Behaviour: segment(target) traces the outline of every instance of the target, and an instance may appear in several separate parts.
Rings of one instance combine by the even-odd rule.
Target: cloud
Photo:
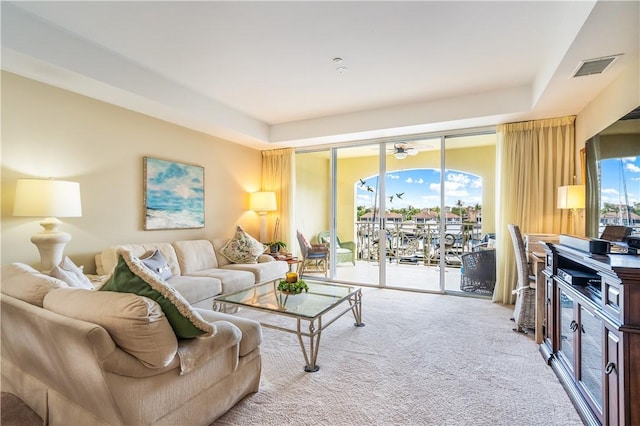
[[[619,195],[619,193],[616,189],[610,188],[603,188],[601,191],[602,194],[608,194]]]
[[[630,171],[634,173],[640,173],[640,167],[639,167],[632,163],[626,163],[625,166],[626,170]]]
[[[387,174],[387,178],[392,179],[399,179],[400,177],[399,175],[389,174]]]
[[[405,183],[412,184],[422,184],[424,183],[424,179],[422,178],[418,178],[417,180],[412,178],[413,177],[408,177],[405,181]]]

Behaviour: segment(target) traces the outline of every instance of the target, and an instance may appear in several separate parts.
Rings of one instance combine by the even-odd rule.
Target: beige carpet
[[[392,290],[363,289],[363,328],[354,328],[352,315],[348,314],[331,325],[322,335],[318,363],[320,370],[315,373],[302,372],[303,360],[295,335],[264,328],[263,371],[260,391],[247,397],[213,425],[548,425],[579,425],[583,424],[553,372],[544,362],[531,336],[513,332],[512,309],[486,300],[411,293]],[[265,314],[243,310],[238,314],[258,318]]]

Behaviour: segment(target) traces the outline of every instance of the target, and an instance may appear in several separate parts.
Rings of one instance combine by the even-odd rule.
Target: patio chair
[[[355,242],[351,241],[343,242],[336,236],[337,243],[336,248],[336,264],[340,263],[349,262],[355,265],[356,247]],[[330,231],[323,231],[318,234],[318,242],[324,244],[330,248]]]
[[[531,287],[531,283],[535,283],[535,277],[531,274],[524,242],[518,225],[513,224],[509,224],[508,227],[513,244],[516,262],[518,282],[517,287],[513,292],[516,296],[516,301],[513,319],[517,325],[513,331],[526,332],[526,329],[531,329],[535,328],[535,307],[536,289]]]
[[[465,292],[470,292],[489,296],[493,295],[496,281],[496,252],[493,248],[469,252],[461,255],[460,258],[462,263],[461,274],[460,289]]]
[[[327,277],[329,254],[328,249],[323,244],[312,245],[300,231],[297,231],[297,236],[302,256],[302,260],[298,267],[298,274],[302,277],[305,272],[312,272],[307,268],[315,268],[315,272],[322,272],[326,278]]]

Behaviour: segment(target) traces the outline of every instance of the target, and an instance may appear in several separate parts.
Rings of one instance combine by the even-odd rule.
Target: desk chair
[[[518,225],[513,224],[509,224],[508,227],[513,244],[516,262],[518,279],[517,288],[513,292],[516,296],[516,301],[513,320],[517,323],[514,331],[522,332],[526,332],[526,329],[535,329],[535,301],[536,289],[531,287],[531,283],[535,283],[535,277],[531,274],[529,266],[523,238]]]

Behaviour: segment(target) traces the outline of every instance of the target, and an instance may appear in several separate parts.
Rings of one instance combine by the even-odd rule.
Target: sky
[[[410,206],[421,208],[440,206],[440,171],[432,169],[413,169],[386,173],[387,209],[397,209]],[[626,183],[626,191],[629,204],[640,203],[640,157],[626,157],[628,158],[601,160],[601,203],[624,204],[625,200],[623,181],[623,175]],[[463,206],[474,206],[482,203],[482,178],[474,175],[455,170],[445,170],[445,206],[456,207],[458,199],[462,201]],[[373,197],[374,193],[367,190],[367,186],[377,190],[377,177],[371,177],[365,180],[365,185],[357,184],[357,205],[373,206]],[[395,194],[404,192],[401,200]],[[393,196],[393,201],[389,202],[389,196]]]
[[[386,183],[387,209],[398,209],[410,206],[420,208],[435,207],[440,205],[440,171],[433,169],[412,169],[390,172],[386,176]],[[458,199],[462,201],[463,206],[474,206],[482,203],[482,177],[455,170],[445,170],[445,206],[456,207]],[[366,185],[357,184],[357,205],[372,206],[374,193],[367,190],[367,186],[377,190],[377,177],[372,177],[364,180]],[[400,200],[396,194],[403,194]],[[389,202],[392,195],[394,200]]]
[[[633,206],[636,203],[640,202],[640,157],[628,157],[620,159],[609,159],[601,161],[601,203],[603,206],[605,202],[615,204],[626,204],[625,198],[623,182],[626,182],[626,190],[629,204]]]

